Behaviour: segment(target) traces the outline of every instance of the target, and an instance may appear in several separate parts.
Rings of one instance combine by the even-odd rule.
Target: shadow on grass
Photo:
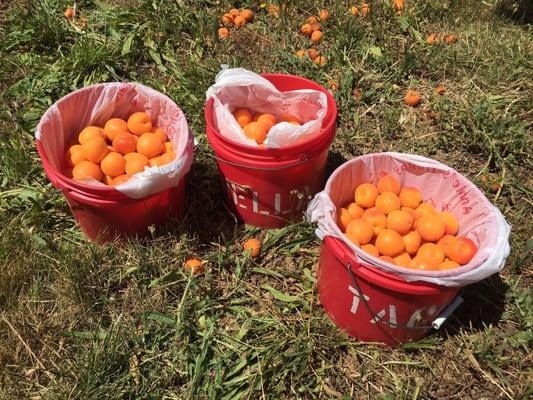
[[[468,286],[463,289],[461,296],[465,299],[461,305],[447,321],[443,328],[438,332],[444,337],[454,336],[462,332],[473,332],[485,329],[489,325],[498,325],[505,308],[505,295],[509,287],[501,278],[498,274],[496,274],[480,282]]]
[[[326,173],[325,178],[326,182],[327,180],[334,171],[347,160],[346,158],[336,151],[332,151],[330,150],[328,157],[326,168]]]
[[[502,16],[510,19],[518,23],[529,24],[533,23],[533,0],[500,0],[497,5],[496,10],[497,13]]]

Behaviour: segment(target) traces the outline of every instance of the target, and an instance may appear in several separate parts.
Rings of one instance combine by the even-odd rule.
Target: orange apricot
[[[130,132],[140,137],[143,133],[151,132],[153,127],[150,117],[144,112],[135,112],[128,118],[127,125]]]
[[[313,24],[318,22],[318,21],[317,17],[313,16],[311,16],[307,18],[307,23],[309,24]]]
[[[438,269],[441,270],[445,270],[454,269],[460,267],[460,266],[457,262],[450,260],[446,260],[444,261],[438,265]]]
[[[403,187],[400,191],[399,198],[402,206],[411,208],[416,209],[422,201],[422,196],[419,190],[415,188],[411,187]]]
[[[241,128],[243,128],[247,125],[252,121],[252,116],[251,112],[247,109],[242,108],[235,111],[234,116]]]
[[[378,235],[375,242],[376,247],[381,254],[393,257],[398,255],[404,251],[404,243],[401,235],[394,231],[389,229],[383,229]]]
[[[245,25],[247,21],[246,20],[242,15],[238,15],[234,17],[234,24],[237,28],[241,27]]]
[[[286,122],[291,123],[295,122],[296,123],[301,124],[302,122],[299,118],[293,115],[289,114],[282,114],[279,118],[279,122]]]
[[[347,224],[346,232],[352,235],[357,239],[360,244],[366,244],[371,241],[374,234],[373,226],[368,222],[362,219],[353,219]]]
[[[256,143],[261,144],[265,141],[268,131],[266,125],[258,122],[251,122],[245,126],[243,130],[245,134],[248,138],[256,141]]]
[[[267,128],[267,131],[271,129],[277,122],[277,118],[272,114],[266,113],[262,114],[260,114],[257,118],[256,122],[264,124]]]
[[[417,231],[411,231],[402,237],[404,243],[405,249],[408,254],[412,255],[416,254],[421,244],[421,238]]]
[[[229,14],[234,17],[241,15],[241,13],[238,9],[234,8],[232,9],[230,9]]]
[[[426,215],[419,218],[417,222],[417,231],[420,235],[422,239],[431,242],[436,242],[444,236],[445,230],[445,225],[439,217],[435,215]]]
[[[374,245],[370,244],[366,244],[361,246],[361,249],[368,254],[369,254],[375,257],[379,257],[380,254],[378,250]]]
[[[405,211],[401,210],[395,210],[390,213],[387,217],[387,228],[393,230],[397,232],[401,235],[406,235],[412,228],[414,221],[414,217],[409,213]]]
[[[379,179],[377,186],[377,188],[380,194],[386,192],[391,192],[397,195],[401,194],[400,193],[401,187],[399,181],[394,177],[390,175],[385,175]]]
[[[353,15],[358,16],[360,15],[360,12],[358,7],[356,6],[352,6],[350,9],[350,11]]]
[[[112,118],[106,122],[104,128],[104,132],[108,139],[112,142],[116,134],[124,132],[129,132],[127,122],[120,118]]]
[[[254,13],[249,9],[243,9],[241,13],[241,15],[247,22],[251,22],[252,21],[254,17]]]
[[[114,138],[112,142],[112,146],[113,150],[123,155],[128,153],[135,152],[136,148],[137,141],[135,140],[133,135],[127,132],[123,132],[121,133],[117,133]]]
[[[189,272],[193,275],[198,275],[204,272],[205,268],[204,262],[196,258],[191,258],[186,260],[183,266],[184,269]]]
[[[318,55],[313,61],[313,63],[319,65],[324,66],[327,62],[327,60],[325,56],[322,56]]]
[[[367,3],[363,3],[361,7],[360,14],[363,17],[367,16],[370,12],[370,5]]]
[[[467,264],[473,258],[477,251],[477,247],[475,243],[471,239],[464,237],[457,237],[457,240],[452,244],[448,250],[449,255],[448,256],[451,260],[461,265]]]
[[[134,152],[136,153],[130,153],[124,156],[125,162],[125,170],[126,174],[131,175],[141,172],[143,172],[145,167],[149,164],[149,159],[145,156],[141,154]]]
[[[414,107],[419,105],[421,101],[421,96],[419,92],[414,90],[408,90],[404,98],[404,102],[408,105]]]
[[[375,203],[376,208],[380,211],[387,215],[396,210],[400,210],[401,206],[401,202],[397,195],[391,192],[383,192],[377,196]]]
[[[130,176],[126,174],[122,174],[124,175],[120,175],[112,179],[113,180],[109,183],[108,184],[112,186],[116,186],[122,184],[126,182],[130,179]]]
[[[311,36],[311,35],[313,31],[311,24],[307,23],[306,23],[302,25],[300,29],[301,33],[302,33],[307,36]]]
[[[320,42],[323,36],[323,32],[319,31],[321,30],[315,30],[317,31],[313,31],[311,35],[311,40],[316,43]]]
[[[375,227],[386,228],[387,224],[387,218],[384,213],[383,213],[376,208],[377,207],[371,207],[373,208],[366,209],[363,213],[361,218],[364,220],[368,221],[370,223]]]
[[[433,264],[439,264],[443,262],[445,258],[444,250],[439,246],[433,243],[426,243],[420,246],[417,252],[417,256],[429,259]]]
[[[324,21],[324,20],[328,19],[329,15],[329,11],[326,9],[321,9],[319,13],[319,16],[320,20]]]
[[[227,28],[223,27],[220,27],[217,32],[218,34],[219,39],[226,39],[230,37],[230,32]]]
[[[337,223],[340,229],[344,232],[346,232],[346,229],[350,221],[353,219],[351,215],[347,209],[343,208],[338,208],[337,211]]]
[[[253,238],[246,240],[244,244],[243,243],[243,248],[245,252],[248,252],[251,257],[255,257],[259,256],[261,249],[261,243],[258,239],[254,238]]]
[[[105,156],[109,151],[107,145],[105,141],[102,137],[94,137],[86,142],[82,146],[84,155],[87,160],[95,163],[99,163]]]
[[[389,256],[385,255],[381,255],[383,256],[379,256],[378,258],[383,261],[391,264],[395,264],[395,262],[393,258]]]
[[[355,190],[355,200],[356,204],[363,208],[367,208],[374,207],[376,199],[379,194],[377,188],[373,184],[369,183],[364,183],[357,186]]]
[[[227,13],[223,15],[221,19],[223,24],[229,26],[233,25],[234,21],[234,17],[231,14]],[[219,31],[220,33],[220,30]]]
[[[163,129],[162,129],[158,127],[153,127],[152,129],[152,133],[153,133],[160,138],[161,142],[164,143],[168,140],[167,136]]]
[[[163,143],[164,149],[164,153],[173,152],[175,151],[173,142],[167,141]]]
[[[150,132],[146,132],[141,135],[137,141],[136,146],[137,152],[149,158],[152,158],[159,155],[163,152],[163,144],[158,137],[154,134]]]
[[[406,252],[402,252],[402,253],[398,255],[393,258],[396,265],[408,268],[411,262],[411,256]]]
[[[78,144],[76,144],[68,148],[66,154],[66,158],[67,164],[71,167],[73,167],[82,161],[86,160],[85,154],[84,154],[82,145]]]
[[[79,143],[83,145],[91,139],[95,137],[101,137],[103,140],[106,137],[102,128],[95,126],[89,126],[87,127],[86,127],[79,133],[78,138]]]
[[[350,240],[351,243],[358,247],[360,246],[360,244],[358,238],[354,235],[350,233],[345,233],[346,237]]]
[[[72,175],[74,179],[79,180],[92,178],[101,181],[103,177],[103,174],[100,168],[97,164],[90,161],[82,161],[73,167],[72,171]]]
[[[417,218],[420,218],[427,215],[435,215],[436,212],[433,206],[429,203],[424,202],[419,205],[415,210],[415,212],[417,216]]]
[[[299,58],[304,58],[306,54],[307,53],[303,50],[300,50],[296,51],[295,55]]]
[[[441,247],[445,253],[446,257],[449,257],[449,249],[454,245],[457,240],[458,239],[454,236],[450,235],[444,235],[437,243],[437,245]]]
[[[309,48],[307,51],[307,54],[310,59],[313,60],[318,57],[319,54],[318,54],[317,50],[313,48]]]
[[[444,211],[436,213],[438,214],[436,215],[442,220],[445,225],[445,234],[448,235],[453,235],[457,234],[458,229],[459,225],[458,221],[455,216],[451,213],[449,212]]]
[[[126,162],[124,158],[120,153],[116,152],[110,152],[103,158],[100,164],[103,173],[108,176],[114,178],[125,173],[125,168]]]
[[[417,256],[412,259],[410,265],[409,263],[409,268],[421,270],[437,270],[438,268],[438,264],[433,263],[432,261],[426,258]]]
[[[347,208],[348,211],[352,217],[353,218],[361,218],[364,212],[364,210],[355,203],[350,203]]]

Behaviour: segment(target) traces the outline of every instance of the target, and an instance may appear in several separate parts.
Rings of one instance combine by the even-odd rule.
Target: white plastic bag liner
[[[214,119],[215,126],[221,134],[236,142],[246,145],[257,147],[255,140],[247,138],[243,131],[232,114],[239,108],[247,108],[252,112],[269,113],[279,116],[283,114],[293,115],[306,122],[299,127],[286,122],[279,123],[270,129],[264,144],[266,147],[278,148],[302,142],[318,134],[327,111],[327,98],[325,94],[319,91],[309,89],[281,92],[271,83],[266,79],[257,74],[242,68],[222,70],[217,76],[214,84],[206,91],[206,99],[214,98]]]
[[[142,198],[178,185],[181,179],[189,172],[193,158],[193,135],[188,126],[185,116],[182,111],[170,98],[148,87],[135,83],[104,83],[83,88],[63,97],[46,111],[36,129],[35,138],[41,141],[48,160],[53,168],[62,174],[65,167],[65,154],[67,147],[77,142],[77,136],[84,127],[91,125],[103,127],[109,119],[116,117],[126,120],[133,112],[144,111],[149,115],[154,126],[162,128],[175,147],[176,157],[171,163],[160,167],[145,167],[144,171],[134,175],[125,183],[115,186],[115,189],[134,199]],[[93,179],[87,179],[85,183],[108,187],[104,184]]]
[[[441,163],[421,156],[389,152],[369,154],[346,162],[335,171],[328,180],[325,189],[314,197],[307,208],[307,219],[318,224],[316,231],[317,237],[332,236],[340,239],[353,251],[360,262],[400,276],[407,281],[424,281],[444,286],[461,287],[477,282],[494,274],[501,270],[510,251],[509,241],[510,227],[498,209],[491,204],[476,186],[453,169]],[[451,270],[437,271],[421,271],[393,265],[373,257],[352,244],[341,231],[336,222],[337,208],[354,201],[354,191],[356,186],[365,182],[376,184],[379,178],[387,174],[396,177],[403,186],[417,187],[422,193],[423,201],[431,203],[437,211],[448,211],[455,215],[459,222],[458,236],[465,236],[473,240],[478,247],[478,251],[469,264]]]

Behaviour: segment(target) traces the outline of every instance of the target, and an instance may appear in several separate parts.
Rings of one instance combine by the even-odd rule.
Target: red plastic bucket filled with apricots
[[[193,137],[182,111],[170,98],[154,90],[139,84],[129,83],[105,83],[91,86],[75,91],[62,98],[46,111],[36,129],[36,144],[45,172],[54,186],[62,191],[75,219],[82,230],[89,239],[97,241],[107,241],[119,236],[148,233],[149,226],[164,223],[167,219],[179,216],[184,208],[185,177],[192,163],[193,153]],[[134,121],[133,114],[142,115],[142,120]]]
[[[335,101],[329,92],[319,84],[297,76],[281,74],[262,74],[262,76],[280,92],[307,90],[317,91],[325,95],[324,103],[325,109],[323,117],[314,134],[306,139],[278,147],[252,146],[234,140],[221,132],[215,120],[213,97],[208,100],[205,109],[205,116],[207,128],[207,137],[214,150],[218,166],[226,188],[227,201],[234,213],[245,223],[264,228],[279,228],[294,220],[302,217],[309,201],[313,195],[323,188],[328,151],[335,134],[335,127],[337,112]],[[254,94],[248,94],[248,101],[259,101]],[[265,104],[269,101],[264,99]]]
[[[316,232],[322,240],[318,283],[321,302],[329,318],[340,328],[352,336],[364,341],[381,342],[392,346],[420,338],[433,328],[439,328],[445,320],[463,300],[457,295],[461,287],[480,281],[501,270],[509,253],[509,241],[510,228],[501,214],[470,181],[456,171],[438,162],[420,156],[397,153],[375,153],[356,158],[343,164],[329,178],[323,191],[317,194],[307,209],[308,220],[319,223]]]

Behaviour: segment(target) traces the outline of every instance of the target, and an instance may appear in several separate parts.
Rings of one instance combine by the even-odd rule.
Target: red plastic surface
[[[422,282],[407,282],[397,276],[360,263],[343,242],[331,237],[325,237],[321,249],[319,279],[319,292],[321,303],[329,318],[341,329],[351,336],[363,341],[384,343],[390,346],[395,346],[424,336],[430,329],[413,329],[417,327],[429,326],[438,315],[457,295],[459,289],[440,286]],[[351,264],[355,283],[351,279],[347,266]]]
[[[334,137],[337,112],[335,101],[329,92],[323,87],[309,80],[296,76],[280,74],[262,74],[281,91],[287,91],[301,89],[313,89],[322,91],[327,95],[328,109],[319,135],[303,143],[278,149],[259,148],[242,145],[227,138],[215,129],[213,122],[213,100],[208,101],[205,108],[205,115],[208,139],[218,159],[217,164],[225,185],[228,203],[232,209],[245,223],[264,228],[279,228],[294,220],[302,217],[308,202],[314,195],[323,188],[325,169],[329,147]]]

